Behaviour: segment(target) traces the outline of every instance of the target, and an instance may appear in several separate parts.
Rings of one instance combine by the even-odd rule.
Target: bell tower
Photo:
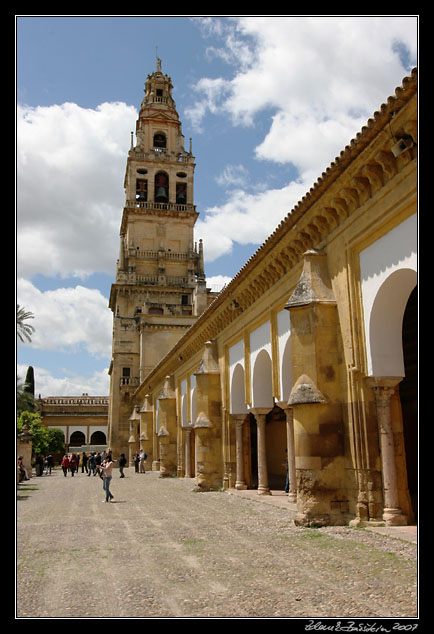
[[[120,247],[116,270],[116,278],[111,290],[109,306],[113,312],[112,360],[110,366],[110,390],[108,444],[116,457],[122,452],[128,455],[129,426],[132,407],[132,394],[147,375],[166,354],[215,297],[206,287],[202,241],[194,242],[194,227],[198,214],[194,202],[194,176],[195,162],[190,138],[189,149],[185,149],[181,125],[172,94],[172,79],[161,71],[161,60],[157,59],[157,70],[147,77],[143,99],[136,124],[135,139],[132,131],[124,182],[125,200],[120,229]]]

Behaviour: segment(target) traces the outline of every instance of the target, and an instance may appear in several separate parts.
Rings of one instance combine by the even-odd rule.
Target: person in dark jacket
[[[96,474],[95,453],[93,452],[89,455],[88,464],[88,471],[87,475],[90,476],[93,472],[93,475],[97,475]]]
[[[120,456],[119,463],[120,478],[124,478],[125,476],[123,470],[125,466],[127,463],[127,461],[123,452]]]

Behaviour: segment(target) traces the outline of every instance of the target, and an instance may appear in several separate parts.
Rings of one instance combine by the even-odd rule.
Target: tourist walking
[[[67,474],[70,464],[70,460],[68,455],[66,454],[65,454],[62,460],[61,465],[65,478],[67,475]]]
[[[124,452],[120,455],[119,464],[120,478],[124,478],[125,477],[124,472],[124,468],[127,462]]]
[[[101,452],[97,452],[95,456],[95,465],[96,469],[94,474],[95,476],[97,472],[101,478],[102,477],[101,473],[98,468],[101,465],[102,461],[102,457],[100,453]]]
[[[107,459],[102,465],[98,465],[97,467],[102,473],[103,484],[103,488],[106,494],[105,502],[109,502],[113,499],[113,495],[110,491],[110,485],[112,478],[112,472],[114,464],[112,460]]]
[[[78,471],[78,457],[76,454],[72,454],[70,462],[70,468],[72,477],[73,477],[76,470]]]
[[[85,452],[83,452],[82,457],[82,473],[87,472],[87,468],[88,458]]]
[[[50,474],[51,475],[52,468],[54,467],[54,462],[53,458],[51,454],[49,454],[46,458],[45,462],[46,466],[46,475]]]
[[[88,470],[87,475],[90,476],[93,472],[93,475],[96,475],[96,473],[95,452],[93,452],[89,455],[88,464]]]
[[[134,464],[135,468],[135,472],[138,473],[139,471],[139,460],[140,462],[139,452],[136,452],[133,457]]]
[[[139,472],[141,473],[145,473],[145,461],[147,457],[147,455],[144,451],[142,449],[139,455]]]

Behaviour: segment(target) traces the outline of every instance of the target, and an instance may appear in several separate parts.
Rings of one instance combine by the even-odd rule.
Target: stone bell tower
[[[132,394],[147,375],[166,354],[205,309],[214,297],[206,287],[202,241],[194,242],[194,227],[198,214],[194,202],[194,180],[195,158],[192,153],[191,140],[187,151],[184,147],[184,138],[172,91],[172,79],[161,71],[161,60],[157,59],[157,69],[146,79],[144,95],[136,124],[136,143],[131,132],[131,146],[128,154],[124,184],[126,198],[120,228],[120,248],[115,281],[112,285],[109,305],[113,313],[112,359],[110,366],[110,393],[108,443],[115,458],[122,452],[128,455],[129,421],[132,409]]]

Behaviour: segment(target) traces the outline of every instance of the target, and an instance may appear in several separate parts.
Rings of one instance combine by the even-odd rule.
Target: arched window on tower
[[[160,172],[155,175],[155,194],[154,198],[155,202],[167,203],[169,200],[169,179],[167,174]]]
[[[146,202],[147,200],[147,180],[145,179],[136,179],[136,200],[140,202]]]
[[[187,202],[187,184],[185,183],[177,183],[176,186],[176,203],[181,204],[186,204]]]
[[[155,133],[153,139],[153,147],[156,148],[165,149],[166,147],[166,138],[165,134],[161,133]]]

